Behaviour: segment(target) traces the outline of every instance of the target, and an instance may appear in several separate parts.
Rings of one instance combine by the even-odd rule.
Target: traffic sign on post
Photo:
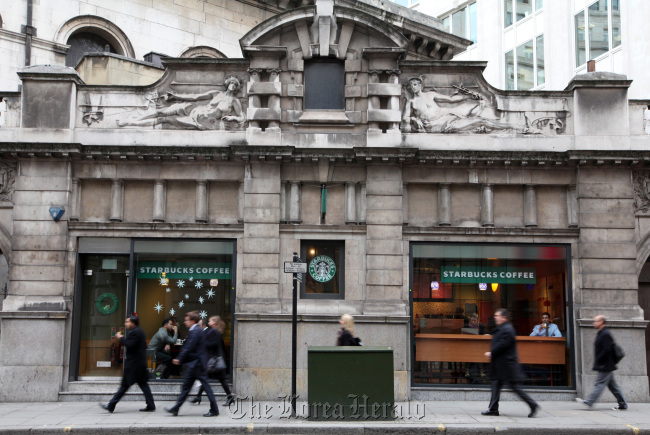
[[[284,272],[287,273],[307,273],[307,265],[306,263],[298,262],[284,262]]]

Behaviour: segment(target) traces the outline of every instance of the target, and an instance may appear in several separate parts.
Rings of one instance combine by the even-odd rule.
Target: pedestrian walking
[[[359,346],[363,344],[360,339],[354,335],[354,320],[352,316],[348,314],[343,314],[339,321],[341,328],[338,333],[336,345],[339,346]]]
[[[500,393],[504,383],[509,383],[513,391],[524,401],[529,405],[530,409],[529,418],[534,417],[539,409],[539,405],[521,389],[520,384],[524,377],[518,361],[516,346],[516,335],[514,327],[508,320],[508,311],[503,308],[499,308],[495,312],[493,317],[497,326],[493,331],[493,336],[491,342],[491,348],[490,352],[486,352],[485,356],[491,359],[490,370],[491,379],[492,383],[491,388],[491,397],[488,410],[481,413],[482,415],[491,416],[499,416],[499,407]]]
[[[144,333],[139,326],[139,321],[138,317],[133,315],[126,318],[125,323],[125,327],[127,332],[125,336],[118,332],[115,337],[120,343],[126,347],[126,354],[122,379],[120,387],[108,404],[100,404],[101,407],[111,413],[113,413],[116,405],[131,386],[136,383],[141,389],[144,395],[146,403],[146,407],[138,410],[142,412],[151,412],[155,411],[155,405],[153,396],[148,383],[148,376],[146,350],[146,338]]]
[[[207,350],[209,359],[221,357],[225,363],[226,358],[225,345],[222,335],[225,329],[225,322],[218,316],[211,316],[208,323],[209,328],[205,330],[206,350]],[[229,406],[234,402],[235,398],[231,391],[226,379],[227,371],[227,367],[222,370],[217,370],[211,373],[208,366],[208,377],[212,379],[218,379],[227,396],[224,406]],[[196,397],[190,402],[200,404],[202,398],[203,388],[201,385]]]
[[[203,415],[205,417],[211,417],[219,415],[218,407],[212,390],[209,384],[206,372],[208,358],[205,345],[204,332],[198,325],[199,317],[198,311],[192,311],[185,314],[184,324],[189,329],[189,333],[183,345],[182,352],[171,362],[176,365],[185,365],[184,379],[180,394],[175,405],[170,408],[165,408],[166,411],[177,417],[180,408],[188,396],[195,381],[199,380],[208,397],[211,406],[209,412]]]
[[[598,331],[594,344],[594,359],[593,370],[598,372],[594,388],[587,399],[576,398],[577,401],[590,408],[597,401],[606,386],[614,395],[618,403],[614,410],[628,410],[628,405],[621,390],[614,377],[614,371],[618,369],[616,365],[618,362],[616,356],[614,340],[609,330],[606,326],[606,317],[602,315],[597,315],[593,321],[593,325]]]

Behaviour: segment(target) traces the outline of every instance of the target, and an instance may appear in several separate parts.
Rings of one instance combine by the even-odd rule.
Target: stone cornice
[[[41,319],[66,319],[70,313],[66,311],[0,311],[0,319],[28,319],[32,320]]]

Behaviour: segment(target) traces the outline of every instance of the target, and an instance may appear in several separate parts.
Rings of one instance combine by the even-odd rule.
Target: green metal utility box
[[[310,346],[308,350],[308,399],[310,420],[329,421],[390,420],[394,419],[394,386],[393,353],[392,347],[371,346]]]

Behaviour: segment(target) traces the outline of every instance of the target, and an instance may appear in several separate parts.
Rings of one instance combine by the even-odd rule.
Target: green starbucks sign
[[[334,276],[336,272],[336,266],[334,260],[328,256],[324,255],[319,255],[314,257],[309,264],[309,273],[312,278],[316,281],[322,283],[330,281]]]
[[[441,266],[441,283],[493,283],[516,284],[536,284],[536,268],[502,267],[463,266],[462,266]]]

